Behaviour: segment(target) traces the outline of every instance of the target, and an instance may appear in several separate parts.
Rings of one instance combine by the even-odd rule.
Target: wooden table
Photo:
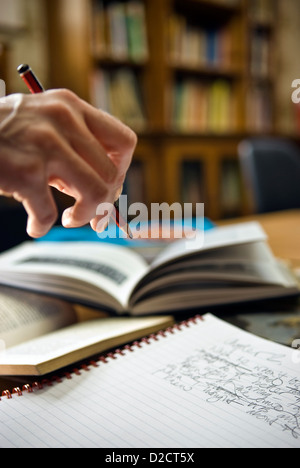
[[[252,311],[251,306],[237,310],[227,317],[220,317],[250,332],[276,342],[290,346],[295,339],[299,339],[300,335],[300,301],[292,301],[284,300],[267,303],[262,305],[255,304]],[[238,222],[259,221],[268,236],[268,242],[275,256],[289,262],[292,267],[300,278],[300,210],[296,210],[259,215],[255,215],[247,217],[225,221],[219,221],[219,225],[233,224]]]
[[[295,210],[291,211],[287,211],[260,215],[255,215],[238,219],[221,221],[217,224],[222,225],[231,224],[239,222],[257,221],[261,224],[268,236],[268,242],[275,256],[282,259],[290,261],[293,267],[300,268],[300,210]]]

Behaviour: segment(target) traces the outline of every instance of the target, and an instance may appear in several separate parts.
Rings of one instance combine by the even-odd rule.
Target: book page
[[[0,289],[0,350],[2,351],[16,345],[71,324],[76,321],[76,314],[71,305],[65,302],[52,298],[2,286]]]
[[[132,448],[248,447],[263,448],[300,447],[299,368],[300,356],[298,351],[256,337],[207,314],[203,319],[196,319],[166,335],[143,343],[133,351],[125,351],[89,370],[64,381],[30,393],[24,393],[22,397],[15,396],[10,400],[3,398],[0,404],[0,447],[79,447]]]
[[[152,268],[159,266],[169,261],[189,255],[193,255],[197,252],[206,252],[225,247],[240,245],[266,240],[266,235],[260,225],[254,221],[250,223],[245,223],[216,228],[203,232],[203,242],[199,244],[199,239],[189,240],[185,239],[172,243],[168,248],[164,249],[152,264]]]
[[[64,297],[108,306],[120,312],[122,308],[126,307],[132,286],[149,268],[146,262],[137,254],[126,248],[109,244],[88,242],[37,243],[29,242],[2,255],[0,259],[0,282],[33,290],[52,293]]]
[[[118,317],[110,318],[102,318],[74,324],[56,331],[28,341],[0,352],[0,375],[38,375],[38,370],[48,369],[43,374],[92,356],[103,351],[137,339],[172,325],[174,322],[171,317],[160,317],[132,318],[122,318]]]
[[[196,252],[191,256],[179,258],[174,262],[168,262],[150,270],[148,274],[142,278],[136,289],[140,290],[142,285],[153,282],[157,278],[166,279],[173,273],[181,274],[183,278],[192,272],[198,272],[200,277],[213,279],[232,280],[234,275],[237,282],[251,282],[282,285],[287,286],[296,285],[295,279],[287,275],[279,265],[279,261],[274,257],[268,245],[264,242],[260,241],[242,245],[234,245],[217,249],[212,251]]]

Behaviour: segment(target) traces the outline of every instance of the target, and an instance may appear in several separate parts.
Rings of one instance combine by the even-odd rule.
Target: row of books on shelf
[[[271,39],[269,31],[258,29],[252,32],[250,39],[251,48],[250,67],[252,76],[257,77],[270,77],[272,71],[271,54]]]
[[[237,158],[225,158],[220,165],[220,183],[217,189],[220,202],[220,207],[222,212],[222,216],[232,216],[239,215],[242,210],[242,182],[239,164]],[[200,158],[196,160],[191,160],[187,159],[182,161],[181,166],[181,173],[180,190],[182,203],[192,203],[194,207],[197,203],[202,202],[207,205],[206,181],[205,176],[205,165]]]
[[[225,80],[216,80],[212,82],[208,82],[191,79],[186,79],[175,84],[173,92],[173,101],[171,121],[171,125],[174,130],[182,132],[209,133],[224,133],[236,131],[236,109],[234,95],[232,88],[229,82]]]
[[[176,81],[171,92],[170,119],[169,126],[171,130],[181,133],[197,133],[201,134],[210,133],[220,134],[233,133],[237,130],[237,109],[236,94],[233,90],[231,83],[227,80],[217,79],[212,82],[193,79],[186,79]],[[148,121],[144,105],[142,89],[137,75],[129,68],[122,68],[111,71],[101,69],[97,69],[93,72],[91,88],[91,99],[94,106],[114,115],[136,131],[141,132],[147,129]],[[272,131],[272,91],[267,84],[257,84],[248,88],[246,99],[246,128],[251,131]]]
[[[115,116],[136,131],[143,131],[146,127],[147,121],[143,104],[142,93],[137,77],[133,71],[129,68],[120,67],[120,69],[112,71],[98,69],[94,70],[91,80],[91,101],[94,106],[107,112]]]
[[[246,125],[248,130],[254,132],[271,132],[273,129],[273,102],[272,91],[271,87],[267,84],[256,84],[249,88],[246,100]]]
[[[130,60],[134,62],[144,62],[148,57],[148,45],[145,11],[145,4],[139,0],[129,0],[125,2],[120,1],[106,2],[102,0],[94,0],[92,12],[92,50],[97,58],[120,60]]]
[[[242,183],[239,164],[237,158],[224,158],[220,165],[220,183],[218,189],[222,215],[227,216],[239,215],[242,210]],[[187,156],[183,156],[180,169],[181,177],[178,189],[178,203],[191,203],[194,207],[198,203],[205,203],[207,206],[207,195],[205,173],[205,164],[200,155],[198,159],[191,159]],[[128,205],[138,202],[148,204],[146,187],[147,171],[146,165],[142,160],[134,159],[128,172],[124,186],[123,192],[128,198]],[[155,179],[157,174],[152,174]]]
[[[229,31],[228,27],[224,27],[216,29],[206,29],[189,23],[185,16],[176,14],[169,19],[169,36],[168,40],[169,46],[169,55],[171,63],[188,66],[216,66],[225,68],[231,65],[232,47],[232,36]]]

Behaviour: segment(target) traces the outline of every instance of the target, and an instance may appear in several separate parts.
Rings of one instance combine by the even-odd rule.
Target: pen
[[[44,88],[43,87],[35,75],[30,67],[26,64],[23,64],[19,66],[17,70],[20,76],[32,94],[35,94],[44,92]]]
[[[26,64],[21,64],[17,69],[20,76],[32,94],[36,94],[44,92],[44,88],[43,87],[33,72],[30,66]],[[133,239],[133,236],[129,226],[121,215],[118,206],[118,202],[114,202],[114,209],[111,217],[118,227],[131,239]]]

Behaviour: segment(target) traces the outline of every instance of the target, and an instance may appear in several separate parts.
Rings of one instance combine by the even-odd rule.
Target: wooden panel
[[[91,59],[89,47],[89,2],[85,0],[52,0],[47,3],[47,11],[49,26],[49,63],[50,85],[54,88],[69,88],[84,99],[89,100],[89,75],[91,67]]]

